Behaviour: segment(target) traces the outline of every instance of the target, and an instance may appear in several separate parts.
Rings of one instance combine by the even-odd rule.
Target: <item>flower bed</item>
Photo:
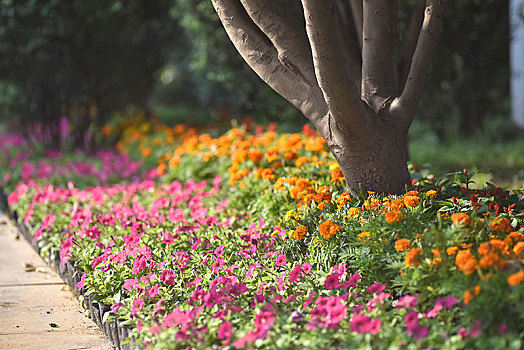
[[[285,348],[294,349],[411,347],[416,348],[521,348],[523,330],[523,191],[508,192],[493,186],[472,190],[472,174],[462,172],[445,179],[436,179],[424,172],[413,173],[414,187],[399,197],[386,197],[371,193],[350,194],[344,191],[342,174],[325,149],[324,141],[307,128],[302,134],[281,134],[260,129],[253,134],[236,128],[221,136],[185,134],[183,126],[119,144],[121,150],[131,150],[131,154],[150,157],[146,162],[158,164],[159,179],[77,189],[72,182],[67,188],[31,181],[19,183],[9,197],[9,205],[24,215],[19,220],[35,228],[31,230],[43,253],[59,254],[61,263],[82,272],[76,286],[91,300],[111,307],[100,318],[126,320],[120,324],[135,327],[132,333],[138,345],[156,349],[209,348]]]

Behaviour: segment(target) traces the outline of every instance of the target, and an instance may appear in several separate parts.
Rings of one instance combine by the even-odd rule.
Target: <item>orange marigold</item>
[[[399,210],[392,210],[385,213],[385,219],[388,224],[390,224],[394,222],[401,221],[404,217],[403,213]]]
[[[433,261],[432,261],[434,265],[439,263],[442,262],[442,258],[440,256],[440,251],[437,249],[432,248],[431,251],[434,256]]]
[[[521,253],[524,249],[524,242],[520,241],[522,242],[519,242],[514,246],[513,251],[517,256],[521,254]]]
[[[464,304],[466,305],[470,303],[474,298],[473,294],[468,290],[467,289],[464,293],[463,300]]]
[[[498,254],[493,252],[489,252],[483,256],[480,260],[479,263],[482,268],[488,268],[494,266],[498,263],[500,259]]]
[[[456,213],[451,215],[451,219],[453,224],[461,224],[465,226],[469,226],[471,223],[471,219],[467,213],[459,212],[461,213]]]
[[[517,242],[524,239],[524,234],[521,233],[516,231],[512,231],[514,232],[509,233],[507,237],[509,237],[515,242]]]
[[[420,262],[421,262],[422,250],[421,248],[412,248],[406,255],[405,260],[404,262],[406,267],[418,267]]]
[[[491,231],[510,232],[512,228],[510,221],[505,217],[497,217],[490,222],[491,230]]]
[[[337,204],[338,203],[340,209],[345,203],[346,203],[350,201],[351,199],[350,195],[348,192],[344,192],[340,194],[340,195],[336,200]]]
[[[295,161],[295,165],[299,168],[303,166],[303,165],[309,161],[309,158],[304,156],[300,156],[302,157],[298,157]]]
[[[363,232],[359,234],[358,233],[358,237],[363,240],[365,241],[369,236],[370,238],[371,233],[369,232]]]
[[[452,247],[448,247],[446,250],[447,255],[453,255],[457,254],[458,250],[458,247],[456,246],[450,246]]]
[[[462,250],[457,253],[457,254],[455,262],[456,266],[467,275],[468,275],[474,272],[477,266],[477,261],[473,254],[468,250]]]
[[[428,197],[433,197],[437,195],[437,191],[433,190],[428,190],[430,191],[425,192],[425,195]]]
[[[521,270],[521,271],[511,275],[508,278],[508,284],[512,286],[515,286],[520,285],[521,282],[524,281],[524,270]]]
[[[355,207],[352,207],[348,209],[347,216],[349,217],[353,217],[360,213],[361,210],[359,208]]]
[[[342,170],[339,168],[335,168],[331,173],[331,177],[330,181],[333,182],[344,182],[345,179]]]
[[[418,205],[420,201],[420,197],[412,195],[405,195],[403,199],[404,200],[404,204],[409,207],[413,207]]]
[[[395,249],[398,251],[405,251],[411,247],[411,242],[407,239],[403,238],[395,241]]]
[[[295,230],[293,233],[293,237],[298,240],[304,239],[303,238],[307,232],[308,232],[306,227],[302,225],[299,225]]]
[[[248,150],[248,156],[253,162],[257,163],[261,161],[263,156],[262,152],[258,149],[252,148]]]
[[[268,168],[266,168],[261,171],[261,176],[263,180],[271,181],[275,179],[276,176],[272,169]]]
[[[328,239],[334,236],[341,228],[341,226],[339,225],[334,224],[331,220],[327,220],[324,222],[322,222],[319,226],[320,235],[326,239]]]

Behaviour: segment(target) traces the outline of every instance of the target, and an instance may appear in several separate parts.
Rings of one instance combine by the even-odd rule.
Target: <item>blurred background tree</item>
[[[84,145],[86,133],[90,127],[103,125],[112,113],[129,105],[144,107],[154,86],[153,73],[162,67],[173,46],[181,47],[184,43],[176,23],[169,16],[172,0],[129,0],[125,1],[115,0],[94,1],[72,0],[68,1],[52,0],[0,0],[0,89],[4,96],[0,103],[1,118],[9,118],[10,123],[20,126],[26,133],[32,130],[26,126],[37,127],[47,143],[58,147],[62,136],[74,131],[76,146]]]
[[[145,108],[169,124],[181,123],[202,124],[220,123],[249,115],[257,122],[276,121],[286,129],[296,129],[306,121],[301,114],[263,83],[242,60],[228,38],[208,0],[108,0],[104,1],[58,0],[0,0],[0,118],[10,117],[28,126],[27,120],[46,121],[48,132],[55,135],[60,128],[59,117],[68,116],[80,142],[90,125],[101,126],[115,110],[124,114],[128,107]],[[475,136],[490,141],[508,141],[519,135],[517,129],[511,125],[509,114],[509,6],[507,0],[451,1],[440,43],[413,128],[414,139],[420,134],[425,144]],[[400,15],[407,21],[408,10],[417,0],[401,1]]]

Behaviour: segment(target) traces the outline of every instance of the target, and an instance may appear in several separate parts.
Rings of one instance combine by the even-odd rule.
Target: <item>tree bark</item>
[[[448,0],[426,0],[424,18],[416,41],[418,19],[413,16],[408,33],[408,43],[403,53],[404,67],[399,80],[398,66],[395,61],[398,40],[397,17],[397,0],[349,0],[361,50],[348,42],[345,8],[339,0],[301,0],[306,30],[285,11],[285,2],[258,0],[212,0],[215,9],[234,45],[246,61],[265,82],[299,109],[314,125],[323,137],[343,172],[350,191],[369,190],[381,193],[402,194],[412,182],[407,167],[407,135],[442,26],[442,16]]]

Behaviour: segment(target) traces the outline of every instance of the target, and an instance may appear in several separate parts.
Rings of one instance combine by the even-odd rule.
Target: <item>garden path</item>
[[[94,323],[84,316],[84,312],[69,288],[51,268],[47,266],[39,256],[22,237],[17,238],[17,230],[4,214],[0,211],[0,349],[39,349],[67,350],[80,349],[93,349],[106,350],[113,349],[110,343]]]

